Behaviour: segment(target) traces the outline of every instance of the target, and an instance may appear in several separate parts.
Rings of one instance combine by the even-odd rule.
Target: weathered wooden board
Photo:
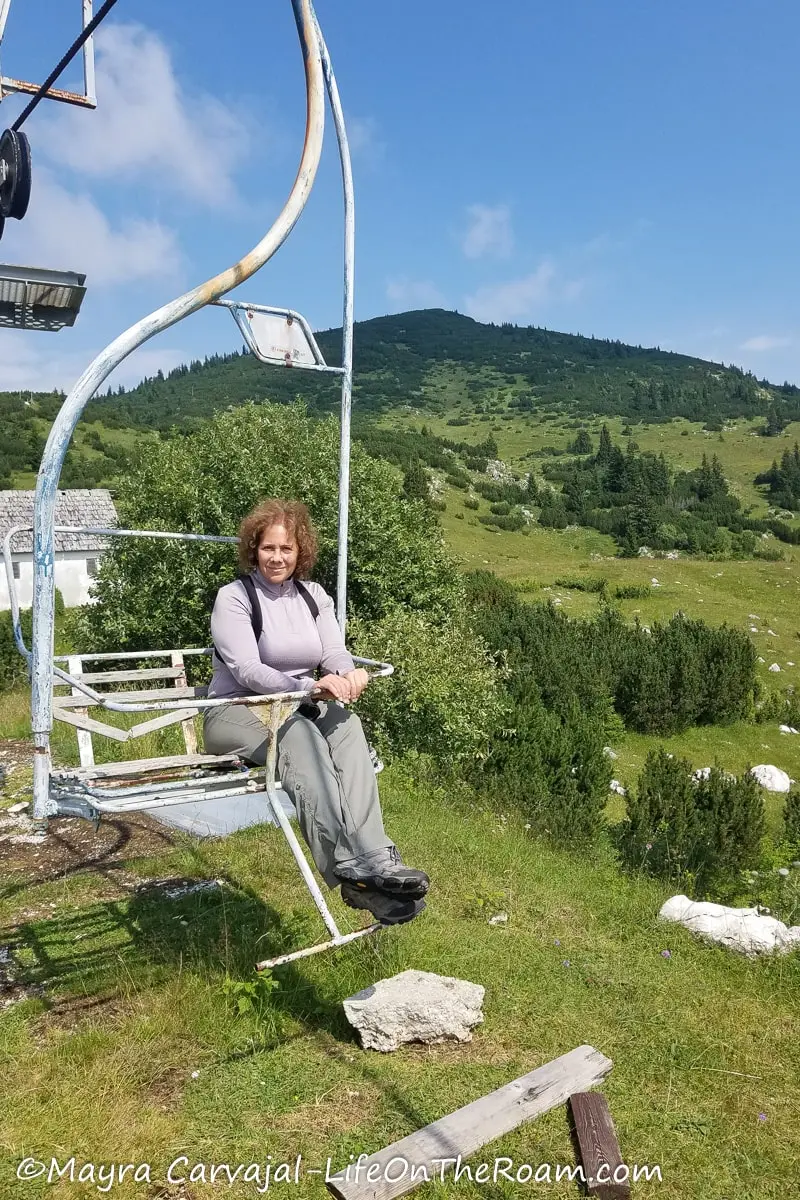
[[[80,762],[82,767],[90,767],[94,765],[94,755],[91,734],[88,730],[79,728],[77,734]],[[82,673],[82,662],[79,656],[71,656],[68,660],[68,671],[74,677],[79,677]],[[84,698],[84,706],[75,708],[76,715],[86,717],[88,713]],[[72,687],[72,695],[78,697],[82,695],[77,688]]]
[[[129,731],[93,720],[86,715],[82,715],[86,711],[81,709],[70,711],[54,709],[54,717],[58,720],[71,725],[78,729],[108,737],[121,742],[126,742],[129,738]],[[93,770],[92,766],[86,766],[86,770]]]
[[[54,778],[72,777],[87,780],[112,778],[118,776],[153,773],[163,770],[176,770],[206,766],[216,766],[223,769],[240,760],[236,755],[217,756],[201,754],[168,756],[159,758],[134,760],[127,762],[111,762],[97,765],[90,769],[72,768],[53,771]]]
[[[141,702],[154,700],[163,701],[182,699],[196,699],[205,698],[208,690],[206,685],[194,687],[168,687],[130,691],[124,690],[100,693],[115,702]],[[63,695],[54,695],[53,700],[54,708],[74,708],[84,705],[93,706],[97,703],[88,697],[79,694],[75,696]]]
[[[195,708],[190,708],[170,711],[147,721],[133,726],[128,730],[130,738],[136,738],[157,730],[165,728],[171,725],[184,722],[199,714],[199,710]],[[196,742],[195,748],[191,753],[196,752]]]
[[[597,1092],[579,1092],[570,1096],[569,1103],[575,1137],[577,1142],[589,1196],[595,1196],[602,1200],[628,1200],[632,1191],[628,1182],[613,1182],[615,1169],[623,1165],[623,1159],[610,1111],[605,1096]],[[603,1182],[596,1182],[601,1168]]]
[[[179,673],[179,668],[166,667],[97,672],[86,672],[81,675],[82,681],[89,684],[115,683],[142,680],[169,679],[176,679]],[[54,677],[53,687],[65,687],[69,686],[67,682]]]
[[[443,1160],[465,1159],[486,1144],[563,1103],[574,1093],[596,1085],[611,1071],[612,1062],[591,1046],[585,1044],[374,1154],[363,1162],[357,1178],[348,1179],[344,1168],[338,1178],[325,1180],[328,1190],[340,1200],[392,1200],[407,1193],[425,1181],[424,1167],[429,1180],[441,1178]],[[402,1162],[408,1163],[409,1169],[399,1178]]]

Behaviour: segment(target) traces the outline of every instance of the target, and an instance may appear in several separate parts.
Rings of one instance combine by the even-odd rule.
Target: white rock
[[[29,805],[29,801],[22,801],[10,806],[6,811],[11,814],[16,814],[21,813],[28,809]]]
[[[658,579],[652,576],[651,581],[651,585],[656,586],[660,586],[659,583]]]
[[[755,626],[750,626],[750,632],[757,633],[759,629]]]
[[[765,660],[763,657],[759,656],[757,660],[757,661],[762,664],[766,661]]]
[[[627,794],[624,786],[617,779],[612,779],[609,786],[609,790],[623,796]]]
[[[472,1028],[483,1021],[482,1006],[485,988],[471,982],[417,970],[407,970],[387,980],[383,980],[344,1000],[343,1005],[348,1020],[359,1032],[363,1048],[389,1052],[408,1042],[438,1043],[447,1040],[470,1041]]]
[[[787,660],[786,666],[791,667],[792,667],[796,664],[792,661]]]
[[[768,635],[773,637],[777,636],[775,632],[768,628],[767,633]]]
[[[791,786],[791,780],[787,773],[773,765],[762,765],[753,766],[750,772],[756,779],[760,786],[769,791],[785,793],[789,791]]]
[[[796,734],[799,732],[796,728],[783,724],[782,723],[779,727],[780,732],[783,734]]]
[[[666,552],[664,557],[669,560],[677,560],[679,557],[679,550],[671,550]]]
[[[781,668],[778,663],[774,663],[769,666],[768,670],[773,673],[781,673]]]
[[[489,926],[495,926],[507,924],[509,919],[508,914],[504,912],[500,912],[492,916],[488,921]]]
[[[693,779],[698,780],[705,780],[709,778],[711,773],[711,767],[709,766],[699,768],[693,772]]]
[[[609,746],[605,746],[603,749],[603,754],[612,761],[618,759],[618,754]]]
[[[800,947],[800,925],[789,928],[774,917],[761,915],[756,908],[733,908],[708,902],[694,902],[684,895],[678,895],[668,899],[659,912],[660,919],[679,923],[691,931],[748,956],[777,951],[783,953]]]
[[[751,614],[748,614],[750,620],[756,621],[760,621],[762,619],[756,614]]]

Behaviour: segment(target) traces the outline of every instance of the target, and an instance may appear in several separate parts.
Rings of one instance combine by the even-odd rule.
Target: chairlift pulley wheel
[[[0,136],[0,217],[21,220],[27,212],[31,190],[31,156],[29,140],[25,134],[8,128]],[[0,236],[2,236],[2,226],[0,226]]]

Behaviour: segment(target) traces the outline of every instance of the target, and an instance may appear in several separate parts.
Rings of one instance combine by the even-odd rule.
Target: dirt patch
[[[177,1184],[154,1184],[146,1193],[147,1200],[197,1200],[198,1193],[189,1185],[185,1183]]]
[[[10,776],[21,767],[32,767],[33,757],[33,744],[28,740],[0,738],[0,782],[2,782],[2,775]]]
[[[4,876],[14,875],[16,884],[42,883],[82,871],[90,870],[105,877],[109,884],[109,899],[129,893],[141,880],[133,877],[125,870],[125,864],[134,858],[159,856],[175,845],[174,836],[165,827],[142,813],[102,820],[96,831],[90,822],[77,818],[58,817],[50,819],[45,837],[37,836],[31,821],[24,813],[11,818],[7,813],[0,813],[3,825],[0,835],[0,872]]]
[[[37,1022],[37,1030],[43,1032],[53,1030],[71,1031],[83,1025],[100,1022],[106,1027],[118,1018],[129,1011],[129,1005],[114,993],[97,996],[64,996],[54,1000],[48,1010]]]

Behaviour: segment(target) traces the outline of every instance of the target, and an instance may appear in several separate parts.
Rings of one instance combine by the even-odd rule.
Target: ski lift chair
[[[305,142],[297,176],[280,216],[259,243],[235,265],[145,317],[119,336],[94,359],[67,397],[51,429],[39,468],[34,507],[33,542],[34,589],[32,650],[23,645],[12,567],[11,540],[21,529],[8,533],[3,549],[11,597],[14,634],[18,648],[28,659],[31,675],[34,748],[34,820],[45,828],[48,816],[77,815],[96,820],[102,815],[155,809],[186,800],[208,801],[247,796],[253,789],[263,789],[330,935],[325,942],[257,964],[261,970],[347,943],[377,931],[377,923],[351,933],[340,933],[279,799],[275,779],[277,730],[296,707],[315,692],[252,696],[223,700],[209,699],[205,690],[187,685],[186,656],[211,653],[209,648],[175,649],[67,656],[67,671],[53,655],[55,533],[67,530],[54,524],[56,490],[67,447],[83,408],[115,367],[146,340],[209,304],[228,306],[251,351],[264,363],[341,375],[342,385],[337,580],[337,617],[345,632],[352,364],[354,222],[352,174],[342,108],[329,56],[310,0],[291,0],[301,45],[306,79],[307,113]],[[292,230],[310,194],[321,155],[326,90],[337,134],[344,194],[344,286],[342,367],[327,366],[306,320],[291,310],[222,299],[230,290],[245,281],[273,255]],[[267,707],[269,743],[265,772],[250,770],[232,756],[198,755],[192,718],[205,708],[225,703]],[[187,754],[159,759],[95,765],[91,739],[93,732],[125,742],[174,723],[182,727]],[[81,766],[53,770],[49,736],[54,718],[77,728]],[[83,529],[99,536],[229,542],[237,540],[204,534],[114,529]],[[124,730],[97,719],[97,712],[153,714]],[[373,674],[389,675],[392,666],[360,659]],[[154,667],[136,665],[142,660],[153,660]]]

